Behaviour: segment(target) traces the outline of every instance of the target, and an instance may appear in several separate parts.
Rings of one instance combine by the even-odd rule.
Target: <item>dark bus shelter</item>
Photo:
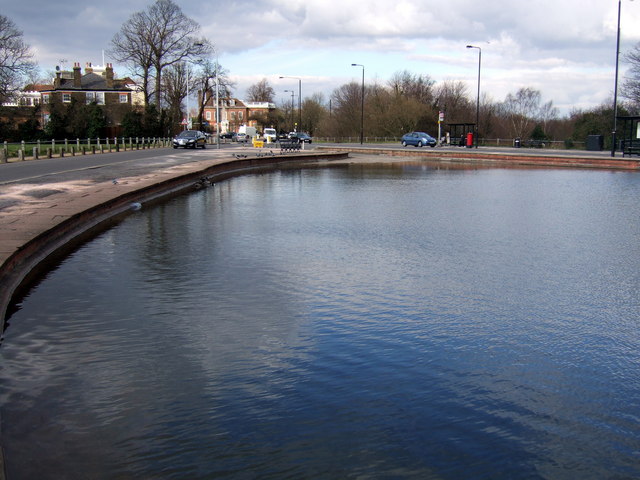
[[[618,137],[620,148],[623,154],[623,157],[627,155],[640,155],[640,116],[618,116],[617,119],[619,126],[619,132]]]
[[[466,146],[466,142],[467,134],[475,132],[475,123],[451,123],[446,125],[449,127],[450,144],[456,146]]]

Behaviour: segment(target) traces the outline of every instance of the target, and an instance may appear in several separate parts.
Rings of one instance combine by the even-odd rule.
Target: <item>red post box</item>
[[[466,147],[471,148],[473,147],[473,133],[469,132],[468,134],[467,132],[466,143]]]

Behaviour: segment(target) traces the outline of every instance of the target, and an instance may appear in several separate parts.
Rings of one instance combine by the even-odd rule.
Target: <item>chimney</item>
[[[110,89],[114,88],[114,75],[112,65],[111,63],[108,63],[105,70],[106,82],[106,87]]]
[[[91,62],[87,62],[85,66],[85,74],[89,74],[93,73],[92,63]]]
[[[54,88],[56,89],[60,87],[61,81],[61,72],[59,69],[59,67],[56,67],[56,76],[54,80]]]
[[[73,73],[73,87],[76,88],[81,88],[81,77],[82,77],[80,64],[77,61],[75,64],[74,62]]]

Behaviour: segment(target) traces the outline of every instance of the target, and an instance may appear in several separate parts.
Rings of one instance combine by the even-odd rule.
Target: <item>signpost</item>
[[[441,137],[442,139],[441,130],[441,125],[444,120],[444,116],[445,116],[443,111],[439,111],[438,126],[438,135],[437,144],[440,145],[441,145]]]

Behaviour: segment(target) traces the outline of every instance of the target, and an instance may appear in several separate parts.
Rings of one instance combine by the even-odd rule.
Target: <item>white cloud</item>
[[[285,74],[303,78],[303,96],[311,95],[316,89],[326,94],[346,81],[357,80],[360,72],[350,66],[352,62],[365,64],[367,81],[385,82],[394,72],[405,69],[420,74],[428,74],[437,81],[452,79],[465,81],[473,92],[477,79],[477,52],[465,49],[467,43],[482,47],[482,90],[498,101],[521,86],[539,87],[545,100],[552,100],[566,113],[574,107],[586,108],[607,101],[612,92],[617,22],[617,2],[597,0],[535,0],[530,2],[453,0],[429,0],[389,2],[385,0],[237,0],[233,2],[193,2],[175,0],[185,14],[201,23],[203,34],[215,44],[222,64],[236,79],[240,97],[248,86],[266,77],[280,93],[282,81],[276,77]],[[113,0],[108,4],[94,0],[68,0],[62,3],[35,0],[27,5],[11,1],[2,11],[24,31],[26,41],[33,46],[42,70],[51,70],[61,60],[98,63],[120,25],[134,13],[149,7],[151,0]],[[622,1],[621,39],[623,53],[640,40],[640,2]]]

